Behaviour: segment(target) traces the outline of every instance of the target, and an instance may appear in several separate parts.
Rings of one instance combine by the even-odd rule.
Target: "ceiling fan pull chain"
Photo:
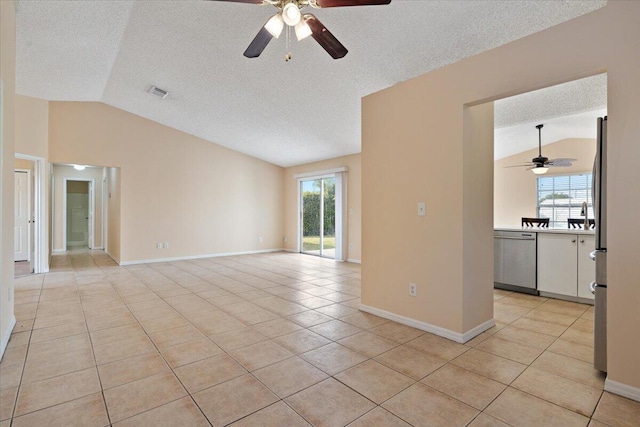
[[[286,28],[286,50],[287,52],[285,56],[285,62],[287,62],[291,60],[292,59],[292,55],[290,49],[290,33],[291,27],[287,25]]]

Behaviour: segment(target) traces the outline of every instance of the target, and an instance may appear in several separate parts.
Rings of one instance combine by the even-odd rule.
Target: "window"
[[[586,201],[588,209],[588,218],[594,218],[593,213],[591,189],[592,179],[592,174],[577,174],[573,175],[542,176],[537,178],[537,213],[538,217],[550,219],[549,228],[567,228],[567,218],[584,218],[581,214],[582,203]]]

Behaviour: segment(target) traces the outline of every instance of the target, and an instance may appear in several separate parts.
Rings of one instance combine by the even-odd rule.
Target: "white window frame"
[[[587,176],[592,174],[592,172],[575,173],[559,174],[548,176],[545,175],[537,177],[536,182],[536,211],[537,217],[544,217],[540,212],[541,206],[540,202],[541,198],[541,191],[554,193],[561,192],[569,192],[577,190],[587,190],[587,201],[588,213],[593,211],[593,202],[591,194],[592,183],[592,179],[587,179],[587,188],[580,187],[565,189],[556,189],[555,186],[551,189],[547,189],[541,190],[540,185],[540,181],[543,179],[553,178],[554,180],[564,178],[570,178],[573,176]],[[557,221],[553,221],[556,215],[552,214],[550,218],[549,227],[552,228],[567,228],[567,222]],[[582,203],[575,205],[569,202],[570,203],[557,207],[560,208],[567,208],[570,210],[573,208],[581,208]],[[556,208],[555,203],[551,207],[554,213]],[[570,198],[568,199],[552,199],[555,200],[573,200]],[[592,214],[587,217],[593,218]]]

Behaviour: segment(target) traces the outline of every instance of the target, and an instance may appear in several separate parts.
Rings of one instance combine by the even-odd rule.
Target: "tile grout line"
[[[86,313],[84,309],[84,304],[82,296],[80,294],[80,290],[78,289],[80,301],[85,321],[85,326],[89,339],[91,347],[91,351],[95,365],[96,374],[97,374],[100,387],[100,392],[102,399],[104,405],[105,411],[109,425],[112,425],[111,417],[104,392],[105,391],[102,383],[102,379],[98,367],[98,363],[95,355],[95,351],[94,347],[93,340],[86,317]],[[106,281],[113,289],[112,283],[108,281],[108,274]],[[76,286],[78,286],[77,283],[77,276],[76,279]],[[116,292],[119,298],[121,296]]]
[[[27,363],[27,359],[29,355],[29,351],[31,346],[31,341],[36,319],[42,293],[44,289],[44,284],[46,276],[43,275],[37,302],[36,309],[34,316],[34,321],[29,332],[29,340],[27,346],[27,350],[25,355],[21,374],[19,383],[17,387],[16,394],[12,411],[11,416],[9,419],[10,425],[12,425],[14,420],[22,387],[22,383],[24,378],[24,372],[26,368]],[[14,301],[15,299],[15,289],[14,291]]]

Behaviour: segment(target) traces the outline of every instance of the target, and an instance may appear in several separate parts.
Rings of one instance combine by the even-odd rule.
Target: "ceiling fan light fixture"
[[[310,27],[305,21],[304,19],[301,19],[299,23],[295,25],[295,33],[298,41],[300,41],[308,37],[312,34],[312,31]]]
[[[292,26],[296,26],[300,22],[301,18],[301,13],[297,5],[292,2],[288,2],[284,7],[282,11],[282,18],[287,25]]]
[[[273,37],[278,38],[282,32],[284,26],[284,22],[281,13],[278,13],[270,18],[267,22],[264,27]]]
[[[544,166],[536,166],[535,168],[531,169],[533,173],[537,175],[541,175],[547,173],[549,169],[548,167]]]

